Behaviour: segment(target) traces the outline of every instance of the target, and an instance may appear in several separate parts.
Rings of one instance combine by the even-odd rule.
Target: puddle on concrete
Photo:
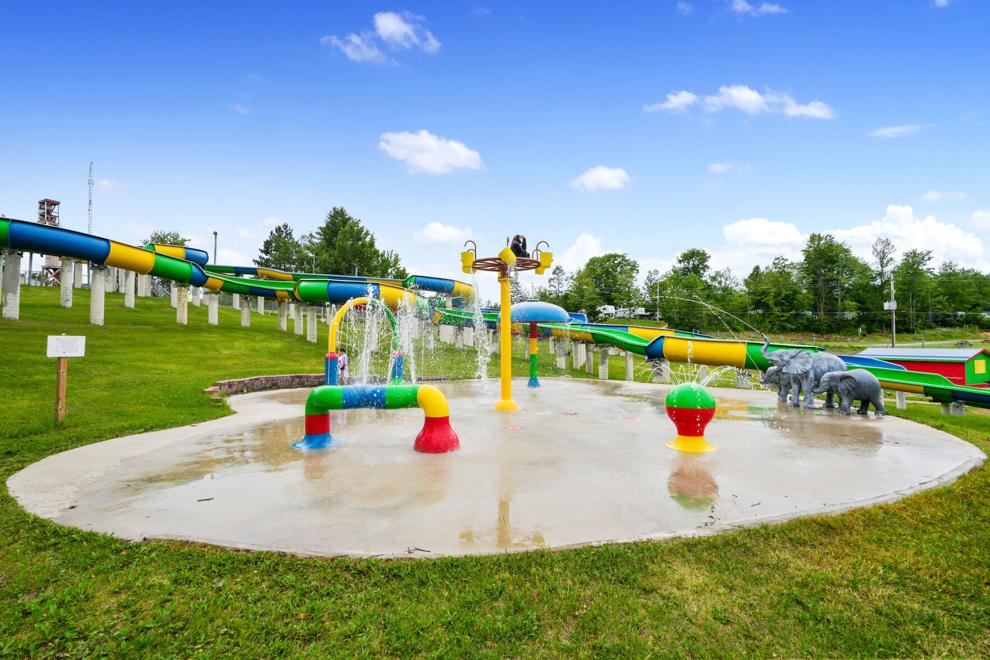
[[[461,437],[461,450],[442,456],[412,452],[412,442],[423,423],[420,410],[351,410],[332,414],[333,447],[304,453],[290,446],[302,436],[305,390],[254,393],[230,399],[238,415],[196,426],[99,443],[44,460],[12,478],[8,487],[25,507],[65,524],[131,538],[170,537],[234,546],[328,555],[430,556],[506,551],[704,532],[794,515],[838,510],[914,489],[971,466],[983,455],[975,448],[938,431],[894,418],[843,417],[830,410],[807,411],[777,405],[775,392],[714,389],[720,407],[707,435],[719,451],[689,456],[664,447],[675,432],[662,407],[667,387],[633,383],[546,379],[537,391],[515,382],[519,413],[494,412],[494,392],[476,381],[440,384],[450,401],[452,424]]]

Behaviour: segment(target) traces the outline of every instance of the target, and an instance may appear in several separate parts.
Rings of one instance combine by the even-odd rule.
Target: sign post
[[[68,368],[68,357],[83,357],[85,353],[85,336],[73,336],[60,335],[56,336],[48,336],[47,347],[47,358],[57,358],[57,371],[55,413],[55,425],[63,424],[66,412],[67,374]]]

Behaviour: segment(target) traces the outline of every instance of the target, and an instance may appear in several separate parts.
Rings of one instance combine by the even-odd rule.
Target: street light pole
[[[217,249],[218,231],[214,230],[213,232],[214,242],[214,247],[213,256],[214,264],[218,263],[217,262]]]

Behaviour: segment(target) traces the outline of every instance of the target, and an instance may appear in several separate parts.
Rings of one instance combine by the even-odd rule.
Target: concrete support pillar
[[[90,289],[91,293],[90,308],[90,323],[93,325],[103,326],[105,315],[104,311],[105,307],[106,269],[99,267],[91,267],[91,280]]]
[[[750,372],[742,369],[737,369],[735,372],[735,384],[738,389],[752,389],[752,380]]]
[[[136,281],[135,272],[127,270],[125,274],[124,289],[124,307],[133,309],[135,306],[135,287]]]
[[[151,286],[150,281],[150,275],[145,274],[141,274],[138,276],[137,289],[137,296],[142,298],[150,296],[150,290]]]
[[[468,328],[458,327],[454,329],[454,344],[456,348],[463,348],[465,344],[464,338],[466,329]]]
[[[475,343],[474,338],[474,327],[464,327],[462,337],[463,345],[467,347],[474,347]]]
[[[501,348],[498,333],[496,330],[491,330],[490,338],[489,342],[489,346],[491,346],[492,353],[496,355],[500,353]]]
[[[566,370],[566,353],[563,340],[556,343],[555,349],[555,357],[556,367],[560,370]]]
[[[241,327],[250,327],[251,321],[251,308],[250,304],[246,298],[241,303]]]
[[[906,392],[902,391],[895,392],[896,408],[902,410],[907,408],[906,399]]]
[[[220,294],[216,293],[207,294],[208,314],[208,325],[219,325],[219,306]]]
[[[609,350],[605,347],[600,347],[598,351],[598,376],[599,380],[609,380]]]
[[[311,343],[317,343],[317,309],[311,305],[306,308],[306,319],[307,341]]]
[[[193,306],[200,307],[202,303],[203,293],[202,287],[194,287],[192,290],[192,301]]]
[[[291,301],[288,305],[288,313],[289,317],[294,318],[295,318],[296,310],[296,304],[292,302]]]
[[[240,309],[241,305],[240,304],[240,295],[235,292],[232,296],[232,307],[235,309]]]
[[[547,341],[548,349],[547,349],[550,354],[556,354],[556,343],[555,338],[551,335]]]
[[[177,308],[178,293],[178,289],[175,283],[171,283],[170,286],[170,304],[172,308]]]
[[[83,268],[83,263],[80,261],[75,261],[73,264],[73,288],[78,289],[82,287],[84,275]]]
[[[293,321],[293,329],[294,335],[301,336],[304,334],[304,330],[302,312],[302,307],[298,305],[289,305],[292,311],[291,314]]]
[[[10,252],[3,255],[2,299],[3,305],[2,318],[6,320],[19,320],[20,271],[21,261],[21,253]]]
[[[634,354],[626,350],[625,355],[625,381],[634,381]]]
[[[259,315],[265,315],[265,298],[262,296],[257,296],[257,311]]]
[[[187,325],[188,319],[189,287],[185,286],[176,287],[176,320],[178,325]]]
[[[572,369],[580,369],[583,365],[583,356],[584,344],[580,342],[572,342],[571,344],[572,348],[571,352],[572,360]]]
[[[425,347],[427,351],[432,352],[435,350],[436,340],[436,331],[434,327],[430,326],[427,333],[425,340]]]
[[[954,416],[964,416],[966,412],[965,404],[962,402],[956,401],[949,403],[941,403],[941,410],[942,414]]]
[[[74,264],[71,260],[62,259],[60,269],[60,305],[65,308],[72,308],[73,289]]]
[[[586,348],[586,357],[585,366],[586,372],[590,375],[594,375],[596,367],[595,360],[595,344],[588,344]]]
[[[669,383],[671,380],[671,375],[669,363],[667,360],[661,359],[651,360],[651,381],[654,383]]]
[[[125,289],[127,275],[129,271],[122,268],[118,268],[118,291],[124,291]]]
[[[287,332],[288,303],[285,301],[280,301],[278,305],[279,321],[278,319],[279,330],[282,332]]]
[[[105,280],[106,278],[105,287],[105,291],[108,293],[114,293],[117,291],[116,282],[116,267],[106,267],[104,270]]]

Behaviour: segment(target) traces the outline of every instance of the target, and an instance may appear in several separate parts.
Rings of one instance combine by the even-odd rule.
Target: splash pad
[[[948,434],[903,420],[837,416],[830,411],[779,409],[767,392],[710,389],[719,406],[704,435],[719,451],[695,455],[666,448],[675,428],[664,412],[669,386],[545,378],[540,388],[516,388],[522,412],[508,414],[491,410],[492,393],[473,381],[443,383],[462,443],[456,452],[435,455],[411,451],[411,443],[423,426],[423,414],[414,409],[334,411],[334,445],[318,452],[301,452],[290,445],[304,434],[300,415],[308,390],[260,392],[230,398],[237,414],[197,425],[105,441],[46,458],[11,477],[8,491],[29,511],[63,524],[131,539],[176,539],[237,548],[274,550],[307,555],[408,557],[480,554],[705,534],[804,515],[835,512],[893,499],[950,481],[984,460],[982,452]]]

